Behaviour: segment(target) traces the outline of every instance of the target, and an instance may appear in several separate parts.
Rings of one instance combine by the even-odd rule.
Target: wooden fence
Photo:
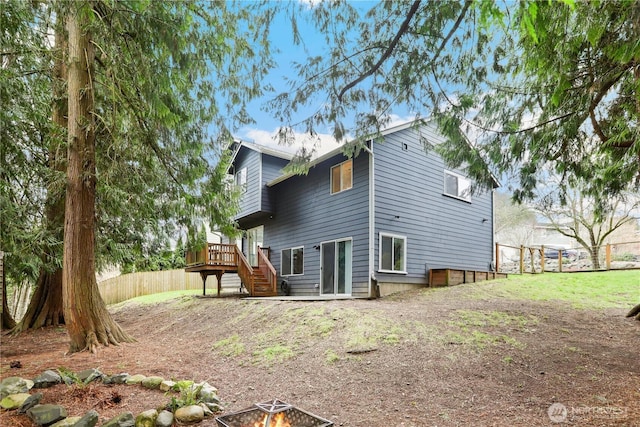
[[[564,248],[548,246],[532,247],[521,246],[517,247],[496,243],[496,271],[503,273],[520,273],[567,272],[602,270],[631,269],[640,268],[640,241],[628,242],[609,243],[596,248],[596,251],[588,251],[582,247],[572,248]]]
[[[182,290],[202,290],[202,280],[199,274],[192,273],[188,273],[183,269],[171,270],[151,272],[143,272],[127,274],[122,275],[102,281],[98,283],[101,295],[106,304],[113,304],[140,296],[164,292]],[[239,278],[234,274],[225,274],[222,281],[223,288],[233,288],[237,290],[240,286]],[[217,287],[216,277],[212,277],[207,280],[207,288],[212,294]]]

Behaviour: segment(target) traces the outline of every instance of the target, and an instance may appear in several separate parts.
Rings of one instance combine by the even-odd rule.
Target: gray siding
[[[488,270],[493,256],[492,191],[472,196],[471,203],[444,195],[443,186],[445,165],[442,159],[432,151],[426,153],[418,134],[415,130],[410,128],[386,136],[384,143],[374,144],[375,162],[375,269],[379,269],[379,232],[386,232],[407,236],[407,274],[376,273],[379,282],[426,283],[428,269],[440,268]],[[423,127],[421,132],[431,143],[442,142],[442,138],[431,127]],[[407,151],[403,150],[403,143],[407,145]]]
[[[275,198],[273,194],[274,193],[273,189],[267,187],[266,184],[271,181],[282,175],[282,170],[290,161],[282,159],[266,154],[262,154],[262,210],[268,212],[275,212]]]
[[[493,259],[493,192],[474,194],[470,202],[443,195],[445,163],[434,151],[426,153],[417,130],[409,128],[386,135],[384,143],[374,143],[375,163],[375,194],[374,271],[379,282],[390,283],[427,284],[428,269],[446,268],[488,270]],[[245,229],[264,224],[264,245],[271,248],[271,259],[281,282],[281,250],[302,246],[304,250],[304,274],[286,277],[293,295],[320,295],[320,272],[320,243],[340,239],[352,239],[352,296],[369,297],[369,154],[364,152],[353,160],[353,188],[337,194],[330,194],[330,168],[347,159],[341,154],[312,167],[307,176],[293,176],[269,188],[266,184],[279,176],[288,161],[243,147],[236,157],[235,171],[247,166],[248,187],[241,204],[240,224]],[[379,238],[381,232],[405,236],[407,240],[407,274],[379,273]],[[447,143],[432,127],[422,127],[421,136],[434,143]]]
[[[319,295],[320,289],[314,286],[320,283],[320,251],[314,247],[325,241],[347,238],[352,238],[352,296],[368,297],[368,157],[366,153],[354,159],[353,170],[353,188],[339,193],[330,195],[330,167],[347,159],[340,155],[312,167],[307,176],[295,176],[280,183],[271,188],[275,197],[276,207],[273,218],[265,220],[265,244],[272,249],[271,261],[280,276],[281,249],[304,246],[304,274],[285,278],[290,283],[292,295]]]
[[[240,200],[240,208],[236,218],[241,218],[256,212],[260,210],[261,164],[261,156],[258,152],[242,147],[236,157],[234,164],[236,173],[246,166],[247,170],[247,187]]]

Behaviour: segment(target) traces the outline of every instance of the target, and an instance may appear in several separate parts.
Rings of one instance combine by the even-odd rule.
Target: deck
[[[241,280],[243,285],[252,297],[277,295],[276,272],[269,260],[269,250],[265,248],[258,248],[258,266],[252,266],[235,244],[207,243],[201,250],[193,251],[187,251],[185,272],[198,272],[203,279],[203,296],[205,292],[207,278],[212,275],[216,275],[219,297],[221,292],[221,278],[224,273],[237,273]]]

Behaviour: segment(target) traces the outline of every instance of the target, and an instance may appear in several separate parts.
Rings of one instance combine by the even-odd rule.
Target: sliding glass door
[[[321,295],[350,295],[352,286],[352,239],[344,239],[321,243]]]

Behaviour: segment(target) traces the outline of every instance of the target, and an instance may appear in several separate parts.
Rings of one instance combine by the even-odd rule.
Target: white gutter
[[[375,279],[374,265],[375,261],[374,257],[375,243],[374,245],[375,231],[375,186],[375,161],[373,149],[373,141],[370,140],[371,147],[364,146],[364,150],[370,154],[369,161],[369,267],[368,290],[368,294],[370,298],[373,297],[373,282]]]

